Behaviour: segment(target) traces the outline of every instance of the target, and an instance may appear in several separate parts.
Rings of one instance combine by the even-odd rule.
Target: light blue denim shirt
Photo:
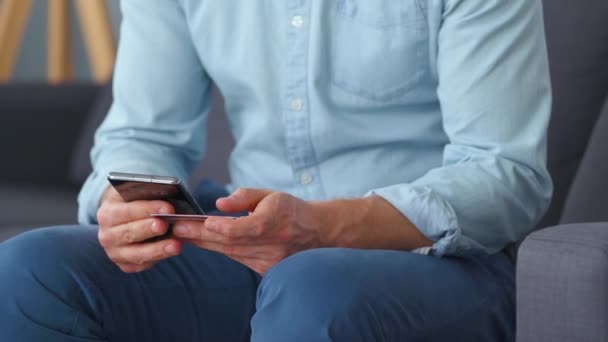
[[[284,0],[278,1],[198,0],[123,0],[123,22],[114,85],[115,101],[109,114],[98,131],[92,155],[94,170],[81,191],[79,219],[83,223],[94,223],[101,193],[108,185],[105,177],[111,171],[173,175],[186,179],[204,155],[210,85],[213,81],[225,96],[228,116],[237,143],[229,161],[232,187],[274,188],[307,200],[381,196],[408,217],[434,244],[437,255],[458,255],[498,251],[530,231],[548,205],[553,187],[545,167],[546,131],[552,103],[540,0]]]

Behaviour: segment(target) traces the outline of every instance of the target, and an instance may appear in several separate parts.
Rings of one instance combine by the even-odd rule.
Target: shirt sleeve
[[[209,81],[194,48],[183,11],[175,0],[130,0],[121,2],[123,20],[113,88],[114,102],[108,115],[96,133],[94,146],[91,153],[93,171],[85,183],[79,195],[79,222],[83,224],[96,224],[96,214],[101,196],[109,184],[106,178],[108,173],[112,171],[177,176],[186,181],[193,167],[204,157],[206,120],[209,109]]]
[[[546,134],[551,108],[551,92],[541,4],[541,0],[445,0],[441,27],[439,31],[437,60],[438,94],[442,111],[444,129],[450,142],[445,146],[442,165],[412,182],[374,190],[367,194],[381,196],[402,212],[426,236],[434,241],[433,251],[435,255],[460,255],[498,252],[508,244],[518,240],[531,230],[548,206],[552,192],[552,183],[546,168]]]

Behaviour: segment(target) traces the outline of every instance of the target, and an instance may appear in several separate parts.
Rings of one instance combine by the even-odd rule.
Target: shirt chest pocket
[[[332,83],[343,90],[374,101],[385,101],[397,98],[405,94],[417,84],[424,75],[425,61],[425,38],[426,34],[424,9],[421,0],[340,0],[335,2],[332,9],[333,25],[330,36],[330,73]]]

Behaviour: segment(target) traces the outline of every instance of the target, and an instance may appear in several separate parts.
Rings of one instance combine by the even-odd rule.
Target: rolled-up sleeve
[[[83,224],[96,223],[96,214],[101,195],[109,184],[106,179],[108,172],[115,171],[176,176],[186,180],[192,169],[204,154],[206,112],[210,109],[208,104],[209,82],[191,40],[184,13],[175,0],[161,0],[152,2],[145,0],[122,1],[123,20],[114,83],[114,102],[108,115],[97,132],[91,156],[94,171],[88,178],[79,195],[79,222]]]
[[[441,27],[438,35],[437,73],[439,82],[438,93],[442,111],[444,129],[450,142],[445,146],[442,165],[411,183],[396,185],[371,191],[369,195],[379,195],[388,201],[412,221],[422,233],[436,242],[433,247],[437,255],[462,255],[480,253],[494,253],[522,237],[533,228],[548,206],[552,192],[551,180],[546,168],[546,134],[551,108],[551,93],[541,5],[541,0],[445,0]]]

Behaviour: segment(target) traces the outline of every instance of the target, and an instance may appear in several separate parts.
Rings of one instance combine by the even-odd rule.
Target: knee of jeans
[[[258,309],[262,309],[268,305],[277,305],[288,318],[291,314],[308,312],[323,320],[339,319],[342,315],[348,315],[362,303],[366,295],[364,286],[353,281],[351,274],[352,261],[349,261],[347,249],[333,248],[327,248],[301,252],[291,256],[271,269],[262,280],[258,292]]]
[[[0,244],[0,288],[4,294],[11,291],[23,292],[28,282],[36,282],[43,286],[51,284],[64,282],[69,273],[79,262],[79,256],[93,252],[96,242],[96,230],[92,228],[69,226],[38,229],[21,234]]]
[[[0,293],[3,297],[0,306],[0,340],[5,340],[9,336],[20,336],[25,333],[18,330],[31,329],[30,333],[35,334],[52,331],[59,331],[65,334],[86,335],[75,324],[79,317],[93,317],[93,309],[85,288],[94,282],[88,275],[99,271],[105,265],[101,260],[103,251],[97,242],[97,230],[93,227],[54,227],[35,230],[19,235],[0,244]],[[86,323],[86,328],[97,331],[96,325]]]
[[[271,269],[262,280],[258,292],[257,311],[252,320],[252,341],[282,341],[289,340],[296,341],[319,340],[381,340],[384,333],[374,318],[377,313],[370,297],[374,294],[353,275],[357,268],[356,261],[352,257],[352,250],[336,248],[330,248],[305,251],[291,256]]]

